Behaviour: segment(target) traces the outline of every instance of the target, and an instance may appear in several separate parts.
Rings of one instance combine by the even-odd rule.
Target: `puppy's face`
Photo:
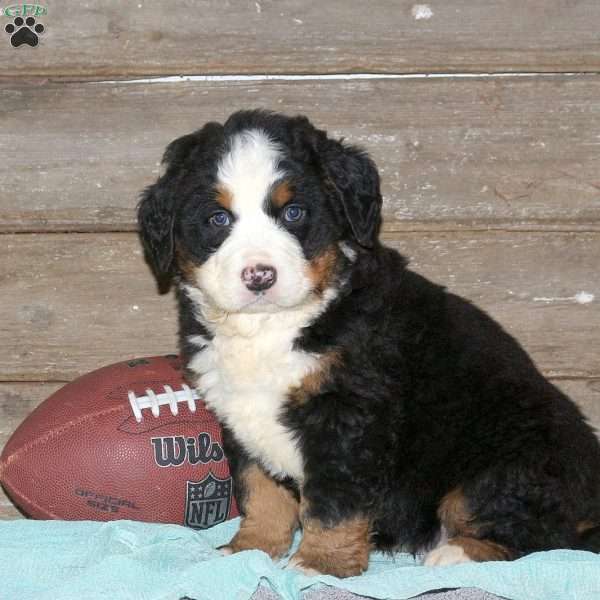
[[[318,268],[320,254],[332,244],[338,232],[316,177],[310,177],[288,159],[283,148],[264,131],[249,129],[233,136],[215,159],[213,183],[186,202],[182,212],[178,245],[180,265],[187,282],[200,288],[211,304],[225,312],[268,312],[294,307],[303,303],[317,287],[324,289],[329,272]],[[330,228],[319,232],[318,221],[329,221]]]
[[[224,126],[210,124],[200,131],[173,142],[166,152],[167,172],[144,195],[140,208],[141,236],[154,271],[177,273],[184,283],[200,290],[203,304],[218,313],[276,312],[300,306],[316,294],[321,294],[334,283],[340,252],[339,243],[372,245],[378,225],[380,200],[377,174],[370,160],[361,152],[328,139],[302,118],[292,119],[269,113],[249,112],[235,114]],[[367,183],[369,194],[360,194]]]

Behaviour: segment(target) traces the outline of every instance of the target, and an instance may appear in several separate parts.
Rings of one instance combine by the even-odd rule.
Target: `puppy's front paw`
[[[227,556],[228,556],[234,553],[234,551],[230,545],[225,545],[217,548],[217,550],[221,552],[222,555]]]
[[[288,569],[293,569],[297,570],[301,572],[307,576],[316,576],[321,574],[321,572],[313,568],[304,565],[304,559],[297,552],[289,561],[286,567]]]
[[[290,561],[288,567],[298,569],[307,575],[326,574],[341,578],[357,576],[367,570],[371,545],[369,539],[369,521],[361,516],[338,523],[332,527],[324,526],[320,521],[308,518],[303,520],[303,537],[299,549]]]
[[[367,570],[368,564],[368,553],[362,553],[350,554],[343,551],[336,553],[329,554],[320,552],[315,549],[305,548],[299,550],[289,561],[287,568],[291,568],[296,569],[308,576],[315,576],[321,574],[332,575],[341,578],[357,576]]]
[[[266,535],[259,536],[242,530],[240,530],[229,544],[220,547],[219,550],[223,555],[229,555],[247,550],[260,550],[268,554],[274,560],[278,560],[288,552],[291,541],[291,537],[286,539],[280,538],[270,537]]]

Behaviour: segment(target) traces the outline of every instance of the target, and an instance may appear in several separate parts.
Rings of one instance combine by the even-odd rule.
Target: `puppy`
[[[140,234],[148,260],[159,279],[175,281],[180,313],[180,346],[188,374],[222,424],[226,450],[242,515],[241,527],[224,552],[261,549],[276,559],[287,554],[295,529],[303,528],[302,542],[289,564],[308,573],[354,576],[367,569],[370,550],[426,552],[425,565],[446,565],[460,562],[513,559],[538,550],[579,547],[600,552],[600,444],[575,404],[542,376],[521,346],[482,310],[408,269],[404,258],[378,241],[382,200],[377,169],[365,151],[330,138],[303,117],[290,117],[262,111],[244,111],[233,114],[224,125],[212,123],[171,143],[164,154],[165,173],[144,192],[139,207]]]

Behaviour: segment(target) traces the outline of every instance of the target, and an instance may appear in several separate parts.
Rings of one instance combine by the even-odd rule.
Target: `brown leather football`
[[[220,426],[196,393],[184,382],[180,360],[175,355],[136,359],[107,366],[87,374],[61,388],[35,409],[16,430],[6,445],[0,458],[0,480],[12,500],[29,516],[40,519],[99,520],[129,519],[153,522],[179,523],[201,530],[238,515],[228,464],[223,452]]]

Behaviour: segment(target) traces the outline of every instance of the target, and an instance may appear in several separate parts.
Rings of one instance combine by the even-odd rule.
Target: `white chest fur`
[[[299,481],[303,480],[303,460],[297,444],[289,430],[280,423],[280,414],[290,388],[299,384],[304,376],[318,366],[318,357],[293,349],[293,343],[299,332],[314,316],[314,310],[305,309],[297,312],[288,311],[274,314],[230,315],[227,323],[217,326],[214,338],[190,361],[189,369],[198,376],[196,384],[206,403],[233,432],[249,454],[258,459],[273,475],[290,476]],[[207,343],[201,339],[196,343]]]

